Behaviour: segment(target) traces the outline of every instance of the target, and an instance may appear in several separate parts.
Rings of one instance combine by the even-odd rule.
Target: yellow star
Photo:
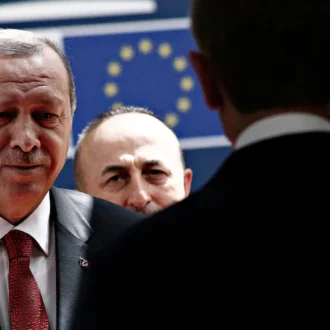
[[[114,110],[121,107],[122,105],[123,107],[123,103],[119,102],[115,102],[114,104],[113,102],[111,109]]]
[[[126,61],[127,61],[131,60],[134,56],[134,51],[132,47],[130,46],[123,46],[121,49],[120,54],[121,58]]]
[[[144,40],[141,40],[139,44],[139,48],[140,52],[142,52],[144,54],[148,54],[152,51],[153,47],[152,43],[151,41],[147,39],[142,39]]]
[[[104,92],[107,96],[112,97],[116,96],[118,94],[119,90],[118,86],[114,83],[107,83],[104,88]]]
[[[194,85],[194,82],[192,78],[188,76],[187,77],[183,77],[181,80],[180,85],[181,89],[182,89],[187,92],[192,90]]]
[[[172,53],[172,46],[168,43],[163,43],[159,45],[158,50],[159,55],[164,58],[168,58]]]
[[[174,113],[168,113],[165,117],[165,122],[168,126],[172,128],[176,126],[177,126],[177,125],[179,121],[179,120],[178,116]]]
[[[119,76],[122,70],[120,63],[116,62],[110,62],[107,68],[107,70],[109,74],[110,75],[114,77],[115,77]]]
[[[187,67],[188,65],[187,60],[183,57],[176,57],[174,61],[173,65],[175,69],[176,70],[180,72],[184,71]]]
[[[189,98],[183,97],[182,97],[178,99],[177,104],[177,109],[182,112],[186,112],[190,110],[191,106],[191,102]]]

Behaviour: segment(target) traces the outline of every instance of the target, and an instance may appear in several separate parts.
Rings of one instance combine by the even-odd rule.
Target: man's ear
[[[223,98],[220,91],[219,86],[217,71],[213,64],[211,60],[210,60],[202,54],[196,51],[189,51],[189,57],[193,67],[198,76],[202,89],[207,106],[211,109],[218,109],[222,107],[223,103]]]
[[[190,168],[186,168],[184,171],[184,181],[185,197],[188,197],[190,193],[191,189],[191,186],[193,174],[192,170]]]

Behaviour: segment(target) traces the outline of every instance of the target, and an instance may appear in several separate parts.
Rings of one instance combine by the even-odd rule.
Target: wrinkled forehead
[[[162,160],[167,159],[173,160],[180,157],[179,147],[176,143],[172,143],[161,136],[154,136],[149,133],[145,134],[135,132],[131,132],[128,134],[118,135],[100,136],[90,141],[90,146],[94,151],[110,158],[119,160],[121,158],[125,155],[131,155],[135,157],[139,157],[141,159],[147,159],[149,158]]]
[[[67,85],[68,80],[65,67],[61,60],[55,51],[46,45],[42,51],[30,56],[21,56],[17,57],[3,56],[0,55],[0,83],[16,83],[21,85],[28,84],[32,82],[49,82],[56,83],[62,88]]]
[[[149,126],[157,119],[152,118],[152,121],[148,121],[141,125],[137,122],[127,122],[127,125],[121,125],[112,118],[107,125],[102,125],[91,134],[88,140],[89,148],[99,158],[105,159],[109,161],[135,160],[141,162],[151,160],[158,160],[163,163],[172,164],[181,164],[181,156],[179,143],[174,134],[161,123],[153,127]]]

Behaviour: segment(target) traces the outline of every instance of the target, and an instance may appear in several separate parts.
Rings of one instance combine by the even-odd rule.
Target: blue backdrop
[[[206,107],[198,81],[188,59],[188,51],[197,48],[189,30],[188,10],[189,0],[157,0],[157,9],[155,13],[131,16],[89,18],[77,20],[34,22],[28,22],[2,25],[2,27],[25,28],[52,28],[60,36],[62,45],[72,67],[77,91],[77,110],[74,117],[72,143],[74,148],[78,135],[87,123],[99,113],[121,104],[147,107],[161,117],[175,132],[185,147],[184,154],[187,165],[192,168],[194,173],[192,190],[197,189],[208,180],[231,151],[229,145],[223,138],[223,132],[217,116]],[[72,164],[72,159],[69,158],[55,184],[61,187],[75,188]]]
[[[207,109],[195,74],[191,67],[187,54],[189,50],[195,48],[188,29],[174,29],[169,31],[156,31],[113,34],[64,38],[66,53],[71,63],[77,87],[78,110],[74,128],[75,137],[84,128],[85,123],[93,119],[95,115],[108,109],[117,104],[136,105],[147,107],[154,111],[172,127],[180,139],[203,136],[223,135],[216,114]],[[164,22],[164,28],[168,24]]]

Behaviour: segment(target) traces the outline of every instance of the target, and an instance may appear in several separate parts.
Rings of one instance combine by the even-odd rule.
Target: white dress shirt
[[[48,192],[39,206],[32,214],[16,227],[0,217],[0,324],[1,330],[10,330],[9,299],[8,279],[9,263],[7,253],[4,245],[1,239],[10,231],[16,229],[25,232],[35,239],[39,243],[39,247],[34,244],[30,261],[30,268],[35,278],[42,296],[45,306],[50,324],[50,329],[56,329],[56,269],[55,246],[55,232],[54,227],[50,221],[50,197]]]
[[[284,135],[297,133],[318,132],[330,132],[330,122],[323,118],[315,115],[302,113],[289,113],[287,114],[283,114],[271,116],[260,120],[252,124],[248,127],[240,134],[235,143],[234,148],[236,150],[246,146],[266,139],[278,137]]]

